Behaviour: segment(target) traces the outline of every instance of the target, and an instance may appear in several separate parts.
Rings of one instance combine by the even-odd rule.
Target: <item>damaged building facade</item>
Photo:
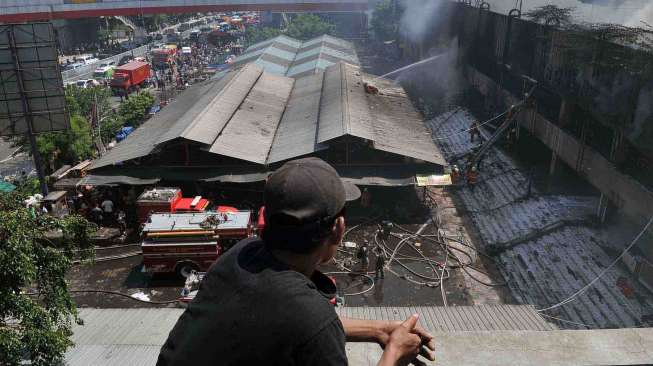
[[[653,112],[650,108],[653,78],[650,52],[639,45],[641,33],[618,26],[561,26],[537,24],[522,18],[518,9],[504,15],[463,3],[443,3],[426,35],[419,41],[404,39],[404,57],[417,60],[426,58],[430,51],[455,45],[458,52],[454,67],[465,89],[449,99],[464,107],[431,119],[429,125],[449,164],[465,164],[465,157],[478,146],[465,131],[475,122],[484,124],[482,134],[486,141],[502,120],[485,122],[523,100],[526,93],[536,84],[530,106],[516,117],[517,136],[531,146],[506,152],[497,146],[489,151],[480,169],[479,184],[473,189],[464,186],[456,192],[480,236],[480,247],[493,254],[516,302],[533,304],[543,315],[567,319],[562,327],[630,327],[650,324],[653,283],[653,249],[650,232],[644,234],[636,247],[619,257],[651,215],[653,204],[653,153],[652,147]],[[533,183],[536,168],[525,157],[537,154],[544,155],[546,179],[555,180],[557,171],[564,170],[586,186],[578,190],[549,192]],[[413,82],[406,90],[422,97],[430,86]],[[440,99],[423,102],[435,105],[434,110],[452,109]],[[592,288],[583,287],[598,277]]]

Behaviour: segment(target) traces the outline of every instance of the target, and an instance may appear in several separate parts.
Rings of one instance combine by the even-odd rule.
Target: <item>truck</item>
[[[169,64],[173,63],[177,52],[176,46],[175,48],[169,47],[165,47],[163,48],[155,49],[151,51],[152,59],[152,63],[154,67],[161,68],[166,68]]]
[[[135,90],[148,80],[151,75],[150,65],[148,63],[140,61],[132,61],[124,65],[118,67],[114,70],[110,85],[114,94],[123,93],[127,94]]]
[[[103,80],[101,81],[109,80],[112,78],[114,70],[116,66],[114,65],[109,65],[108,63],[104,63],[94,70],[93,77],[97,80]]]
[[[166,213],[189,212],[202,212],[208,209],[210,202],[201,196],[197,196],[190,198],[183,198],[181,189],[172,187],[159,187],[153,189],[144,191],[137,199],[136,203],[138,218],[140,223],[145,223],[151,213]]]
[[[222,253],[239,241],[253,235],[252,215],[250,211],[240,211],[218,212],[210,212],[178,213],[156,213],[151,215],[143,227],[141,245],[143,260],[143,271],[149,273],[173,273],[185,278],[198,271],[206,271]]]

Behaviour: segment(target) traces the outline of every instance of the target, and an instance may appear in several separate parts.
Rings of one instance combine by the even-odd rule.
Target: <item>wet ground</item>
[[[385,218],[396,222],[396,226],[391,230],[392,234],[386,242],[386,258],[390,257],[396,246],[408,234],[398,227],[414,233],[427,222],[422,234],[431,235],[437,232],[428,214],[429,210],[420,204],[417,192],[413,188],[393,194],[386,190],[373,191],[377,204],[370,208],[353,207],[347,216],[349,231],[344,241],[355,243],[358,247],[366,242],[370,250],[368,276],[360,276],[363,270],[356,254],[357,249],[341,246],[334,263],[322,266],[321,270],[333,276],[346,305],[353,306],[423,306],[444,304],[440,287],[435,282],[442,273],[441,267],[436,263],[443,263],[445,256],[443,246],[426,239],[417,239],[399,249],[394,257],[412,257],[416,259],[401,259],[401,263],[410,269],[409,271],[394,260],[382,279],[374,279],[377,245],[375,241],[379,223]],[[177,299],[184,282],[173,275],[152,275],[141,272],[142,257],[138,254],[141,249],[133,238],[134,245],[97,249],[95,262],[80,264],[73,267],[67,276],[71,290],[96,290],[113,291],[128,295],[139,293],[147,295],[151,301],[165,301]],[[444,286],[448,305],[470,305],[476,303],[496,303],[503,302],[496,295],[477,290],[461,269],[450,268],[445,274]],[[73,293],[79,307],[121,308],[128,307],[177,306],[174,304],[148,304],[118,295],[105,293]],[[455,210],[448,209],[440,213],[446,223],[463,226],[462,222],[454,221]],[[441,228],[451,231],[457,230],[442,223]],[[435,261],[433,265],[423,260],[422,255]],[[449,195],[445,192],[439,192],[441,199]],[[484,265],[474,256],[479,267]],[[450,202],[439,205],[454,205]]]

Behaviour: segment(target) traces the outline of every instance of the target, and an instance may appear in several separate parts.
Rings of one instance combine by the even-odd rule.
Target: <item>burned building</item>
[[[262,183],[270,172],[287,160],[307,156],[319,156],[334,165],[341,175],[357,184],[389,186],[409,186],[415,184],[416,173],[432,174],[440,171],[445,162],[422,119],[402,89],[385,80],[363,73],[359,67],[344,63],[337,63],[313,74],[295,79],[266,72],[261,66],[250,64],[228,73],[221,79],[207,81],[190,89],[102,157],[94,161],[81,184],[91,185],[114,184],[152,184],[161,181],[167,184],[200,183]],[[374,83],[374,91],[365,83]]]

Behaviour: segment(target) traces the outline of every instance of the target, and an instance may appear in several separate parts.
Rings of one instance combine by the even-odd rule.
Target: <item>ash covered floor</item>
[[[483,160],[478,183],[474,189],[467,186],[457,187],[456,195],[478,232],[482,248],[498,250],[498,268],[508,284],[512,295],[518,303],[531,304],[540,309],[556,304],[566,299],[595,278],[617,255],[608,255],[605,249],[619,245],[606,242],[606,231],[593,226],[593,215],[597,206],[597,198],[589,196],[543,195],[534,184],[529,191],[529,173],[520,168],[518,163],[497,147],[493,147]],[[568,328],[584,328],[583,324],[593,328],[634,327],[642,325],[642,318],[653,312],[648,291],[629,279],[630,275],[626,269],[618,265],[609,270],[594,286],[569,303],[541,314],[566,320],[558,325]],[[471,143],[469,135],[466,131],[475,119],[468,111],[460,110],[452,114],[446,113],[428,122],[434,138],[450,164],[463,161],[464,156],[479,142]],[[619,286],[625,279],[635,291],[634,295],[627,297]],[[620,252],[629,243],[622,242]]]

